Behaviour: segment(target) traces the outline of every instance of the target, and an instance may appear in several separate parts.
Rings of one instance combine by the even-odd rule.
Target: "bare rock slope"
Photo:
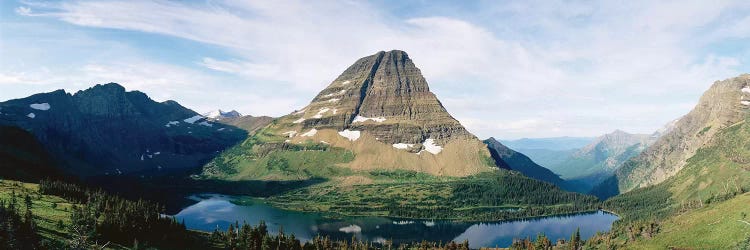
[[[617,183],[618,192],[626,192],[634,188],[648,186],[660,183],[674,175],[686,165],[688,159],[695,155],[698,150],[706,145],[713,138],[715,134],[723,129],[743,121],[746,119],[750,105],[750,74],[744,74],[737,77],[715,82],[703,95],[694,109],[676,122],[673,128],[657,140],[653,145],[636,157],[626,162],[616,172],[615,180],[608,181],[609,186]]]

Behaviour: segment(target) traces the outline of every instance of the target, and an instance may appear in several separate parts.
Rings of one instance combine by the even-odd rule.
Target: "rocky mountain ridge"
[[[39,94],[0,103],[0,125],[19,127],[33,134],[65,171],[69,174],[81,176],[106,175],[115,175],[133,173],[156,173],[179,169],[187,169],[199,167],[219,152],[243,139],[247,133],[235,127],[213,122],[173,101],[157,102],[150,99],[146,94],[136,91],[127,91],[120,84],[111,83],[96,86],[70,94],[62,90]]]
[[[491,157],[484,144],[468,131],[450,115],[430,89],[420,71],[404,51],[393,50],[386,52],[382,51],[358,60],[317,95],[310,104],[300,110],[279,118],[261,132],[271,135],[266,143],[297,144],[313,142],[351,150],[356,156],[353,161],[342,165],[356,170],[377,169],[401,169],[428,173],[436,175],[465,176],[492,169],[495,165],[488,161]]]
[[[616,172],[615,176],[597,189],[608,190],[608,195],[625,192],[635,188],[648,186],[660,183],[678,172],[687,164],[687,160],[692,157],[713,138],[715,134],[723,129],[744,121],[747,117],[750,106],[750,74],[744,74],[737,77],[715,82],[703,95],[694,109],[677,121],[672,129],[659,138],[653,145],[636,157],[624,163]]]

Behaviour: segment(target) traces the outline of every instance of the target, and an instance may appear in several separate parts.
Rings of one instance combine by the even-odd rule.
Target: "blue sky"
[[[478,136],[506,138],[565,136],[595,136],[618,129],[636,133],[650,133],[693,108],[700,96],[713,82],[750,72],[750,1],[736,1],[350,1],[11,1],[0,1],[0,100],[24,97],[34,93],[64,88],[71,93],[98,83],[118,82],[130,90],[142,90],[158,101],[173,99],[199,112],[220,108],[226,110],[235,109],[245,114],[281,116],[304,106],[356,59],[383,50],[399,49],[407,52],[424,74],[432,89],[451,113]]]

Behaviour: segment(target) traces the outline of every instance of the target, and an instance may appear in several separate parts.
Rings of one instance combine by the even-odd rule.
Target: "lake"
[[[232,196],[212,194],[191,196],[188,198],[198,202],[183,209],[174,216],[179,220],[183,220],[188,228],[206,231],[218,229],[225,231],[231,223],[245,221],[256,226],[259,221],[265,221],[271,233],[276,233],[281,227],[286,234],[292,233],[304,242],[318,235],[328,235],[334,239],[350,239],[353,235],[360,239],[377,242],[381,242],[391,238],[395,244],[425,240],[446,242],[452,240],[459,242],[468,240],[471,247],[508,247],[515,238],[535,238],[538,233],[542,232],[554,242],[560,238],[569,239],[571,234],[579,227],[582,238],[587,238],[599,231],[604,232],[610,230],[613,222],[619,218],[615,215],[602,211],[559,216],[554,216],[522,220],[483,222],[458,222],[442,220],[426,220],[398,219],[383,217],[349,217],[333,219],[324,217],[321,213],[298,212],[279,209],[261,202],[256,202],[251,205],[237,205],[231,202]]]

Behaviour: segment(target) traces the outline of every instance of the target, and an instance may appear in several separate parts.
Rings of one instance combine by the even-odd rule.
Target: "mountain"
[[[536,138],[525,138],[514,140],[501,140],[500,142],[507,146],[516,150],[527,149],[542,149],[558,151],[562,151],[581,148],[591,143],[591,142],[597,138],[591,137],[569,137],[564,137]]]
[[[202,166],[220,151],[235,144],[246,137],[246,132],[235,127],[213,122],[173,101],[155,102],[142,92],[134,91],[128,92],[116,82],[97,86],[71,94],[61,90],[33,95],[25,98],[11,100],[0,103],[0,125],[18,127],[32,134],[52,157],[57,165],[67,173],[79,176],[112,175],[133,173],[146,174],[157,174],[169,170],[190,169]]]
[[[255,182],[268,183],[297,183],[301,185],[288,192],[270,195],[265,201],[288,210],[329,212],[352,216],[385,216],[417,218],[472,219],[503,219],[596,210],[596,198],[583,194],[567,192],[554,185],[562,181],[553,174],[535,164],[526,157],[499,144],[491,149],[468,131],[449,114],[429,88],[425,79],[405,52],[395,50],[373,54],[358,60],[318,94],[306,107],[275,119],[243,142],[226,150],[205,166],[202,174],[195,179],[231,183]]]
[[[11,179],[32,182],[37,182],[44,179],[62,177],[63,173],[56,167],[52,158],[44,148],[32,134],[20,128],[11,126],[0,126],[0,160],[0,179]]]
[[[317,168],[295,173],[270,171],[267,166],[258,166],[253,163],[232,165],[249,166],[253,169],[233,169],[218,160],[207,166],[205,173],[213,175],[237,171],[249,178],[307,178],[311,173],[333,165],[353,170],[404,170],[428,173],[439,176],[466,176],[495,169],[486,146],[450,115],[429,88],[425,79],[405,52],[396,50],[387,52],[381,52],[359,59],[316,96],[306,107],[279,118],[259,131],[257,135],[244,144],[252,143],[256,147],[250,150],[269,152],[298,147],[326,150],[333,147],[337,150],[325,151],[326,157],[336,158],[335,162],[318,162],[305,167],[319,166]],[[288,156],[287,161],[299,161],[299,157]],[[324,156],[320,156],[309,161],[319,161]]]
[[[732,249],[742,241],[746,247],[748,242],[747,215],[750,211],[748,204],[750,200],[750,131],[750,121],[744,113],[745,118],[733,124],[720,127],[712,134],[710,139],[706,139],[675,175],[668,177],[661,182],[643,187],[637,187],[609,199],[603,204],[603,208],[616,212],[621,218],[615,234],[625,234],[629,231],[638,230],[638,222],[648,221],[651,225],[644,228],[656,228],[656,234],[645,237],[632,236],[626,241],[628,249],[687,249],[697,247],[703,249]],[[714,86],[712,92],[718,89],[737,87],[736,81],[743,81],[736,78],[719,83],[726,86]],[[705,94],[701,104],[728,105],[731,100],[723,102],[707,101]],[[618,178],[612,178],[607,180],[617,192]],[[674,132],[682,130],[679,122]],[[694,113],[684,119],[695,119]],[[687,136],[686,141],[695,140]],[[709,107],[698,105],[704,110]],[[739,97],[733,101],[745,100]],[[680,142],[674,145],[687,145]],[[739,88],[746,88],[740,84]]]
[[[556,166],[562,163],[573,155],[578,150],[594,141],[595,137],[552,137],[550,138],[524,138],[516,140],[501,140],[502,143],[510,148],[527,156],[539,165],[547,167]]]
[[[245,130],[251,135],[256,133],[260,129],[268,125],[273,122],[275,118],[267,116],[256,116],[244,115],[246,116],[229,117],[225,117],[216,121],[220,123],[237,127]]]
[[[605,197],[629,191],[638,187],[644,187],[660,183],[681,171],[685,166],[690,158],[694,156],[703,148],[709,146],[717,133],[728,128],[736,125],[746,120],[750,103],[750,75],[744,74],[737,77],[716,82],[703,94],[695,108],[676,122],[671,130],[663,135],[650,147],[639,155],[624,163],[621,167],[617,169],[615,175],[597,188],[598,196]]]
[[[559,174],[565,179],[575,179],[586,180],[587,183],[597,183],[612,174],[614,170],[627,160],[637,155],[653,143],[656,138],[648,134],[631,134],[620,130],[616,130],[612,132],[599,137],[588,145],[578,150],[571,155],[564,161],[558,164],[547,166],[553,171]]]
[[[201,115],[209,119],[216,120],[220,120],[230,118],[235,118],[243,116],[238,112],[234,110],[227,112],[225,112],[219,109],[218,109],[203,114]]]
[[[560,178],[557,174],[537,164],[528,157],[507,147],[492,137],[484,141],[496,162],[496,164],[502,168],[518,171],[531,178],[551,183],[560,186],[566,186],[565,181]]]

